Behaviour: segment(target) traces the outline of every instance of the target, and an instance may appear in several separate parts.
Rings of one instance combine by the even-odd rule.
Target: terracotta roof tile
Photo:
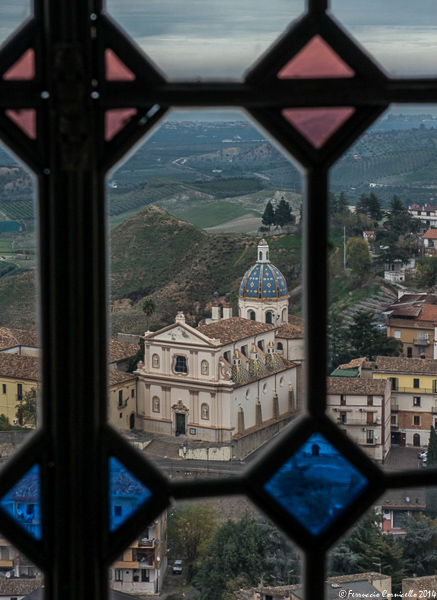
[[[276,370],[269,370],[267,374],[261,375],[257,377],[251,377],[249,382],[243,382],[235,385],[236,388],[241,387],[250,383],[267,378],[272,375],[280,373],[294,367],[298,366],[297,363],[294,363],[285,359],[281,358],[282,362],[284,363],[284,367]]]
[[[38,347],[38,341],[36,332],[31,332],[24,330],[15,329],[11,329],[4,327],[0,327],[0,350],[11,348],[17,346]]]
[[[388,373],[386,374],[398,373],[424,375],[428,375],[437,377],[437,360],[433,359],[410,358],[398,357],[382,357],[380,356],[375,359],[374,372],[377,373]]]
[[[429,229],[422,237],[422,239],[437,239],[437,229]]]
[[[349,369],[358,368],[362,366],[365,361],[366,363],[366,357],[360,357],[362,358],[357,358],[352,360],[348,363],[340,365],[339,365],[338,369]]]
[[[198,331],[203,334],[212,339],[218,339],[224,345],[243,339],[249,338],[265,332],[275,330],[275,326],[237,317],[234,317],[198,327]]]
[[[134,381],[138,378],[131,373],[124,372],[114,369],[109,369],[109,384],[110,386],[130,381]]]
[[[115,362],[135,356],[139,349],[138,344],[134,344],[130,343],[122,342],[112,339],[110,339],[109,352],[109,362],[111,363]]]
[[[332,377],[327,377],[327,393],[330,394],[365,395],[384,395],[387,384],[387,380],[378,380],[354,378]]]
[[[0,376],[10,377],[20,379],[32,380],[36,382],[39,378],[39,358],[32,356],[27,356],[10,353],[0,353]]]

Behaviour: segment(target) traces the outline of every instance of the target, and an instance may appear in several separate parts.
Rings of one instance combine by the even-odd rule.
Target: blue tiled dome
[[[261,260],[259,260],[247,271],[243,277],[240,285],[239,294],[240,298],[268,299],[285,298],[288,294],[285,279],[281,272],[263,256]]]

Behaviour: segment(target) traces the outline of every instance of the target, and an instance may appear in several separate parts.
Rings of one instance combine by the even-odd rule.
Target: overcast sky
[[[304,2],[299,0],[124,0],[107,0],[107,7],[110,12],[170,78],[196,77],[207,78],[228,77],[241,78],[245,71],[304,10]],[[393,75],[437,75],[437,0],[331,0],[332,13],[357,40]]]

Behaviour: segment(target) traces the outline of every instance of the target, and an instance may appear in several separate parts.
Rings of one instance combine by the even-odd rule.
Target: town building
[[[390,409],[391,405],[391,389],[390,382],[386,380],[375,380],[346,377],[329,377],[327,381],[327,414],[341,428],[343,432],[356,442],[371,459],[383,462],[389,453],[391,445]]]
[[[419,357],[434,358],[434,344],[435,338],[434,334],[435,324],[437,320],[437,296],[434,294],[420,293],[402,293],[396,301],[385,309],[383,314],[386,314],[387,330],[387,335],[402,341],[403,345],[403,356],[410,358]]]
[[[40,352],[36,333],[12,329],[0,328],[0,413],[7,417],[11,425],[19,425],[16,414],[17,410],[17,404],[24,399],[27,393],[37,393],[39,384],[39,360]],[[129,430],[135,426],[136,402],[136,387],[137,377],[130,373],[125,372],[128,360],[138,352],[138,345],[110,340],[108,371],[108,420],[110,424],[119,429]]]
[[[170,435],[180,435],[217,444],[229,444],[239,438],[252,436],[253,444],[260,444],[259,430],[264,430],[263,436],[278,432],[278,424],[285,425],[300,409],[299,364],[284,357],[303,357],[303,332],[301,322],[288,322],[288,293],[283,275],[269,261],[269,248],[265,240],[261,240],[258,249],[257,261],[244,275],[239,289],[238,310],[240,316],[234,318],[228,298],[222,303],[215,295],[212,318],[195,329],[187,324],[183,313],[179,312],[174,323],[156,332],[145,332],[145,360],[138,365],[138,427],[151,432]]]
[[[167,565],[167,512],[165,511],[146,528],[139,537],[125,549],[117,561],[113,563],[109,569],[109,586],[111,590],[133,594],[156,594],[160,593]]]
[[[425,204],[421,206],[415,203],[411,204],[413,205],[408,206],[408,211],[412,217],[419,219],[422,222],[429,227],[437,227],[437,206]]]
[[[421,238],[423,241],[424,253],[427,255],[435,255],[437,252],[437,229],[433,229],[429,228],[426,232]]]
[[[391,577],[377,572],[346,575],[328,578],[325,584],[325,592],[324,597],[328,600],[338,600],[338,598],[377,598],[390,597],[392,588],[391,583]],[[247,590],[233,591],[237,600],[303,600],[304,596],[304,589],[302,584],[289,585],[269,587],[265,586],[261,583],[258,587]]]
[[[394,357],[377,357],[375,362],[371,364],[373,380],[384,380],[389,379],[391,388],[391,417],[392,443],[396,444],[420,447],[428,445],[430,426],[437,427],[437,360],[429,359]]]
[[[403,521],[405,517],[409,517],[424,511],[426,507],[426,497],[425,488],[410,488],[406,489],[394,489],[386,490],[374,506],[376,512],[382,516],[382,524],[381,522],[382,533],[396,535],[405,535],[406,533],[403,527]]]

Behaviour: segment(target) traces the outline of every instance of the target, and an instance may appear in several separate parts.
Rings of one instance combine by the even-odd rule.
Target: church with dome
[[[137,407],[135,427],[152,433],[181,436],[181,442],[189,444],[189,439],[216,444],[222,460],[227,446],[230,457],[240,458],[274,435],[296,416],[301,404],[301,366],[304,358],[302,322],[300,318],[288,315],[288,291],[284,276],[269,260],[269,245],[263,238],[258,244],[256,262],[243,276],[238,292],[238,316],[233,316],[229,293],[221,300],[217,293],[213,296],[211,317],[195,329],[187,324],[183,313],[179,312],[174,323],[156,332],[146,332],[144,336],[145,348],[144,360],[138,364]]]

